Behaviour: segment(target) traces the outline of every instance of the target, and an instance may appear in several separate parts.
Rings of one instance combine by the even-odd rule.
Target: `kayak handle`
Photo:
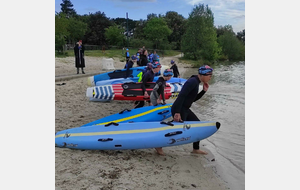
[[[170,122],[166,122],[162,121],[161,123],[160,121],[160,124],[164,124],[172,126],[173,126],[175,125]]]
[[[122,111],[118,113],[121,114],[125,112],[126,111],[130,112],[132,110],[127,109],[125,109]]]
[[[104,139],[98,139],[98,141],[104,142],[109,141],[113,141],[113,138],[106,138]]]
[[[165,137],[174,136],[175,135],[182,134],[182,131],[177,131],[173,132],[165,134]]]
[[[164,114],[165,113],[169,112],[169,110],[164,110],[164,111],[157,113],[160,115]]]
[[[118,126],[120,124],[113,122],[111,122],[105,125],[105,127],[107,127],[113,124],[113,125]]]

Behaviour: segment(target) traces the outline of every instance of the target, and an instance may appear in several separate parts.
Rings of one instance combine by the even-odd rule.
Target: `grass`
[[[125,61],[125,54],[126,50],[118,49],[110,49],[105,51],[103,54],[102,50],[86,50],[85,52],[85,56],[102,57],[107,57],[111,58],[116,57],[120,59],[124,59]],[[181,53],[180,51],[172,50],[165,50],[163,56],[173,56],[177,55]],[[70,56],[73,57],[74,55],[74,50],[67,50],[64,55],[56,53],[55,54],[56,57],[66,57]],[[131,56],[136,54],[137,52],[137,48],[133,49],[129,49],[129,52]],[[158,53],[159,56],[162,57],[162,54]]]

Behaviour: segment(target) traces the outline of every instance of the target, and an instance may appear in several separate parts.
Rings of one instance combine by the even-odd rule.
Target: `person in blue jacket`
[[[210,66],[206,65],[202,66],[198,69],[198,75],[194,75],[189,78],[184,84],[177,98],[173,104],[171,108],[171,110],[174,121],[178,122],[187,121],[200,121],[196,115],[192,112],[190,108],[193,102],[197,101],[198,100],[205,94],[209,87],[208,83],[211,79],[213,70]],[[193,143],[193,149],[192,153],[201,154],[207,154],[207,152],[200,150],[200,141],[198,141]],[[157,153],[161,155],[164,155],[162,148],[156,148]],[[198,92],[200,83],[203,83],[203,89],[199,94]]]
[[[127,48],[125,53],[126,59],[126,64],[129,60],[130,56],[129,50]]]

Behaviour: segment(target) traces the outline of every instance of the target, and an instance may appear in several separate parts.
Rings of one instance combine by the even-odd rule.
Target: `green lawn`
[[[116,57],[120,59],[124,59],[125,61],[125,54],[126,50],[122,51],[122,49],[108,49],[110,50],[105,50],[105,53],[102,53],[102,50],[86,50],[85,52],[85,56],[102,57],[107,57],[111,58]],[[164,50],[164,55],[158,52],[158,54],[160,57],[164,56],[173,56],[177,55],[181,53],[180,51],[172,50]],[[66,55],[60,55],[56,53],[55,56],[57,57],[61,57],[74,56],[74,51],[72,50],[67,50],[65,54]],[[138,49],[129,49],[129,52],[131,56],[136,54],[137,50]]]

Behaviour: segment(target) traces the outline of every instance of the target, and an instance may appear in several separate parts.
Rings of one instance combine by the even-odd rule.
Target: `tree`
[[[172,32],[172,30],[168,28],[167,23],[162,19],[164,18],[152,18],[152,19],[148,21],[148,22],[143,30],[146,36],[146,38],[154,42],[157,50],[159,42],[161,42],[169,36]]]
[[[73,6],[73,5],[70,0],[62,0],[63,3],[59,4],[61,5],[61,11],[63,14],[64,12],[67,17],[71,17],[77,15],[76,11],[72,8]]]
[[[95,45],[103,45],[107,43],[106,40],[104,33],[105,35],[105,28],[107,28],[113,24],[113,22],[109,20],[106,16],[104,12],[102,14],[99,10],[98,12],[89,15],[88,24],[88,29],[85,36],[87,40],[87,43]]]
[[[218,28],[216,28],[217,36],[218,37],[222,35],[226,32],[228,32],[234,34],[234,33],[233,29],[231,25],[226,25],[224,26],[218,26]]]
[[[123,32],[124,34],[124,29],[121,29],[116,25],[112,26],[108,27],[110,28],[105,28],[105,36],[107,41],[109,41],[110,45],[117,45],[122,46],[123,44],[124,37]]]
[[[79,20],[72,17],[68,19],[68,32],[69,30],[68,40],[72,42],[77,41],[81,39],[83,39],[84,36],[86,31],[87,31],[87,24]]]
[[[67,19],[65,14],[63,13],[56,13],[55,18],[55,50],[57,50],[59,52],[63,52],[63,46],[64,46],[66,42],[66,38],[69,34],[68,29],[68,19]]]
[[[180,49],[181,45],[181,38],[182,36],[185,32],[185,27],[186,21],[184,17],[176,12],[172,11],[168,11],[170,12],[167,12],[164,18],[169,28],[173,31],[169,37],[168,38],[168,39],[170,43],[174,42],[176,45],[176,49]]]
[[[222,53],[227,56],[229,60],[244,60],[245,58],[245,47],[241,41],[239,41],[235,34],[228,31],[225,31],[223,35],[222,35],[218,38],[218,42],[220,45],[222,49]]]
[[[217,36],[216,31],[214,27],[214,18],[213,14],[211,10],[207,5],[199,4],[193,9],[189,16],[187,23],[186,33],[182,36],[182,50],[184,53],[185,57],[190,58],[195,60],[202,59],[211,61],[217,59],[220,49],[217,42]]]
[[[244,30],[237,33],[237,38],[244,43],[242,44],[245,44],[245,28]]]

